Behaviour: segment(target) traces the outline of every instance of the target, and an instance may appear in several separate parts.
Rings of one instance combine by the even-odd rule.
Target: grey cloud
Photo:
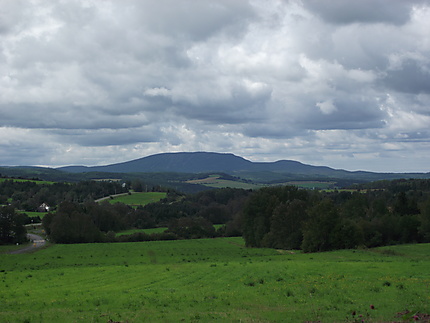
[[[127,115],[127,113],[118,114],[104,112],[100,107],[88,106],[76,106],[66,105],[60,106],[56,104],[32,104],[26,103],[24,104],[16,104],[0,105],[0,110],[2,114],[0,121],[0,126],[14,126],[22,128],[45,128],[50,129],[54,128],[71,129],[90,129],[109,128],[113,129],[126,128],[135,128],[150,123],[144,114],[133,114]]]
[[[94,147],[127,145],[145,142],[155,142],[160,138],[161,132],[156,126],[147,126],[147,127],[119,129],[103,129],[91,130],[87,129],[73,130],[60,129],[46,130],[50,133],[63,139],[66,143],[77,144],[81,146]]]
[[[255,138],[260,138],[283,139],[292,138],[301,136],[308,135],[308,131],[296,125],[297,124],[287,122],[271,121],[273,122],[257,123],[250,123],[243,126],[243,133],[247,136]]]
[[[189,101],[186,97],[178,101],[174,102],[175,109],[179,115],[186,118],[195,119],[212,123],[236,124],[245,123],[252,120],[257,120],[264,117],[267,103],[271,97],[271,88],[264,88],[254,93],[241,84],[230,84],[227,89],[222,89],[223,94],[217,96],[218,89],[214,83],[214,89],[204,96],[198,94],[199,86],[195,83],[195,87],[197,94],[197,102]]]
[[[425,93],[430,94],[430,64],[425,65],[421,64],[415,60],[407,59],[402,64],[400,68],[392,70],[388,70],[385,76],[382,81],[386,86],[396,91],[416,94]]]
[[[403,132],[399,134],[401,138],[396,140],[398,141],[411,142],[422,142],[427,143],[430,139],[430,131],[427,130],[408,132]]]
[[[355,1],[333,0],[306,0],[303,2],[306,7],[314,13],[320,16],[325,20],[331,23],[338,24],[365,23],[387,23],[397,25],[405,24],[410,19],[410,12],[414,3],[413,1],[395,0],[365,0]],[[415,1],[418,3],[422,1]]]
[[[320,112],[314,113],[314,117],[310,116],[305,121],[309,128],[322,130],[325,129],[357,129],[380,128],[385,126],[385,122],[383,121],[386,115],[383,111],[379,109],[376,103],[369,100],[343,100],[333,101],[337,111],[327,114]]]
[[[229,0],[207,1],[166,0],[162,1],[151,0],[151,1],[136,3],[137,14],[136,18],[149,27],[151,31],[161,34],[170,34],[180,38],[190,39],[194,41],[202,41],[215,34],[221,32],[237,33],[242,31],[248,21],[256,16],[253,7],[246,1],[233,1]]]

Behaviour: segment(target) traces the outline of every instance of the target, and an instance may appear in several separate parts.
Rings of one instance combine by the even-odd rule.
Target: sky
[[[106,165],[166,152],[201,151],[232,153],[252,161],[296,160],[303,163],[343,169],[383,172],[430,172],[430,0],[204,0],[0,0],[0,165],[41,165],[51,167],[67,165]]]

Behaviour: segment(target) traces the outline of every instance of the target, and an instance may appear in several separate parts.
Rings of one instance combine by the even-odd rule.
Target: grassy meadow
[[[430,313],[430,244],[393,246],[370,250],[346,250],[314,254],[306,254],[268,249],[246,249],[241,238],[211,239],[128,243],[96,244],[54,245],[30,254],[0,254],[0,322],[106,322],[110,321],[133,322],[299,322],[311,321],[332,322],[361,322],[402,321],[395,314],[406,311]],[[7,249],[0,246],[0,253]]]
[[[160,228],[142,229],[133,229],[121,231],[115,234],[117,235],[115,236],[131,235],[137,233],[144,233],[149,234],[158,233],[162,233],[167,230],[167,227],[158,227]]]
[[[15,182],[33,182],[37,184],[51,184],[51,185],[55,183],[56,182],[51,181],[35,180],[27,179],[9,178],[0,178],[0,183],[5,182],[3,181],[11,180]]]
[[[149,234],[158,233],[162,233],[164,232],[169,228],[165,227],[156,227],[158,228],[142,229],[133,229],[121,231],[115,234],[117,235],[115,236],[131,235],[135,233],[144,233]],[[222,224],[216,224],[218,225],[213,225],[215,229],[216,230],[217,230],[225,225]]]
[[[134,193],[126,195],[116,196],[109,200],[109,202],[113,204],[119,202],[132,206],[132,207],[143,206],[150,203],[157,202],[166,197],[167,194],[164,192],[134,192]]]

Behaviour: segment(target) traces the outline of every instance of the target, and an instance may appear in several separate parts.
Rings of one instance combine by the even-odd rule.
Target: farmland
[[[186,181],[186,183],[191,184],[198,184],[213,188],[223,188],[230,187],[228,188],[251,189],[257,189],[262,187],[271,186],[291,185],[307,189],[327,189],[334,186],[337,183],[330,181],[288,181],[275,183],[275,184],[251,182],[247,181],[239,180],[224,179],[219,175],[211,175],[204,178],[199,179],[195,179]]]
[[[430,313],[430,244],[392,246],[365,250],[348,250],[311,254],[271,249],[245,248],[242,238],[223,238],[218,239],[184,240],[134,243],[55,245],[35,253],[14,255],[0,254],[0,322],[74,322],[78,321],[93,322],[124,321],[133,322],[152,322],[241,321],[245,322],[278,321],[302,322],[307,321],[320,321],[324,322],[361,320],[360,315],[366,322],[401,320],[396,313],[407,311],[425,313]]]
[[[218,175],[211,175],[207,177],[200,179],[190,180],[186,181],[186,183],[191,184],[198,184],[213,188],[225,188],[229,187],[229,188],[252,189],[256,189],[262,187],[262,185],[261,185],[250,183],[245,182],[237,180],[232,180],[220,178],[222,177]]]
[[[20,183],[31,182],[37,184],[53,184],[55,183],[51,181],[35,180],[28,179],[8,178],[0,178],[0,183],[7,181],[22,182]]]
[[[115,197],[114,197],[108,201],[113,204],[118,202],[126,204],[134,207],[146,205],[150,203],[157,202],[162,199],[166,197],[166,193],[162,192],[135,192],[131,194],[127,194]]]

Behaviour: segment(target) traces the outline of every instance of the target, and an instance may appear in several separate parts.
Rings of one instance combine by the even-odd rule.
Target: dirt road
[[[16,254],[30,252],[42,247],[46,244],[46,242],[44,238],[38,235],[28,233],[30,234],[27,234],[28,239],[31,241],[31,244],[26,246],[21,249],[15,250],[16,251],[11,251],[10,254]]]
[[[103,201],[104,200],[110,199],[112,197],[124,196],[129,194],[129,192],[125,193],[122,193],[111,195],[98,199],[93,202],[97,202],[96,203]]]

